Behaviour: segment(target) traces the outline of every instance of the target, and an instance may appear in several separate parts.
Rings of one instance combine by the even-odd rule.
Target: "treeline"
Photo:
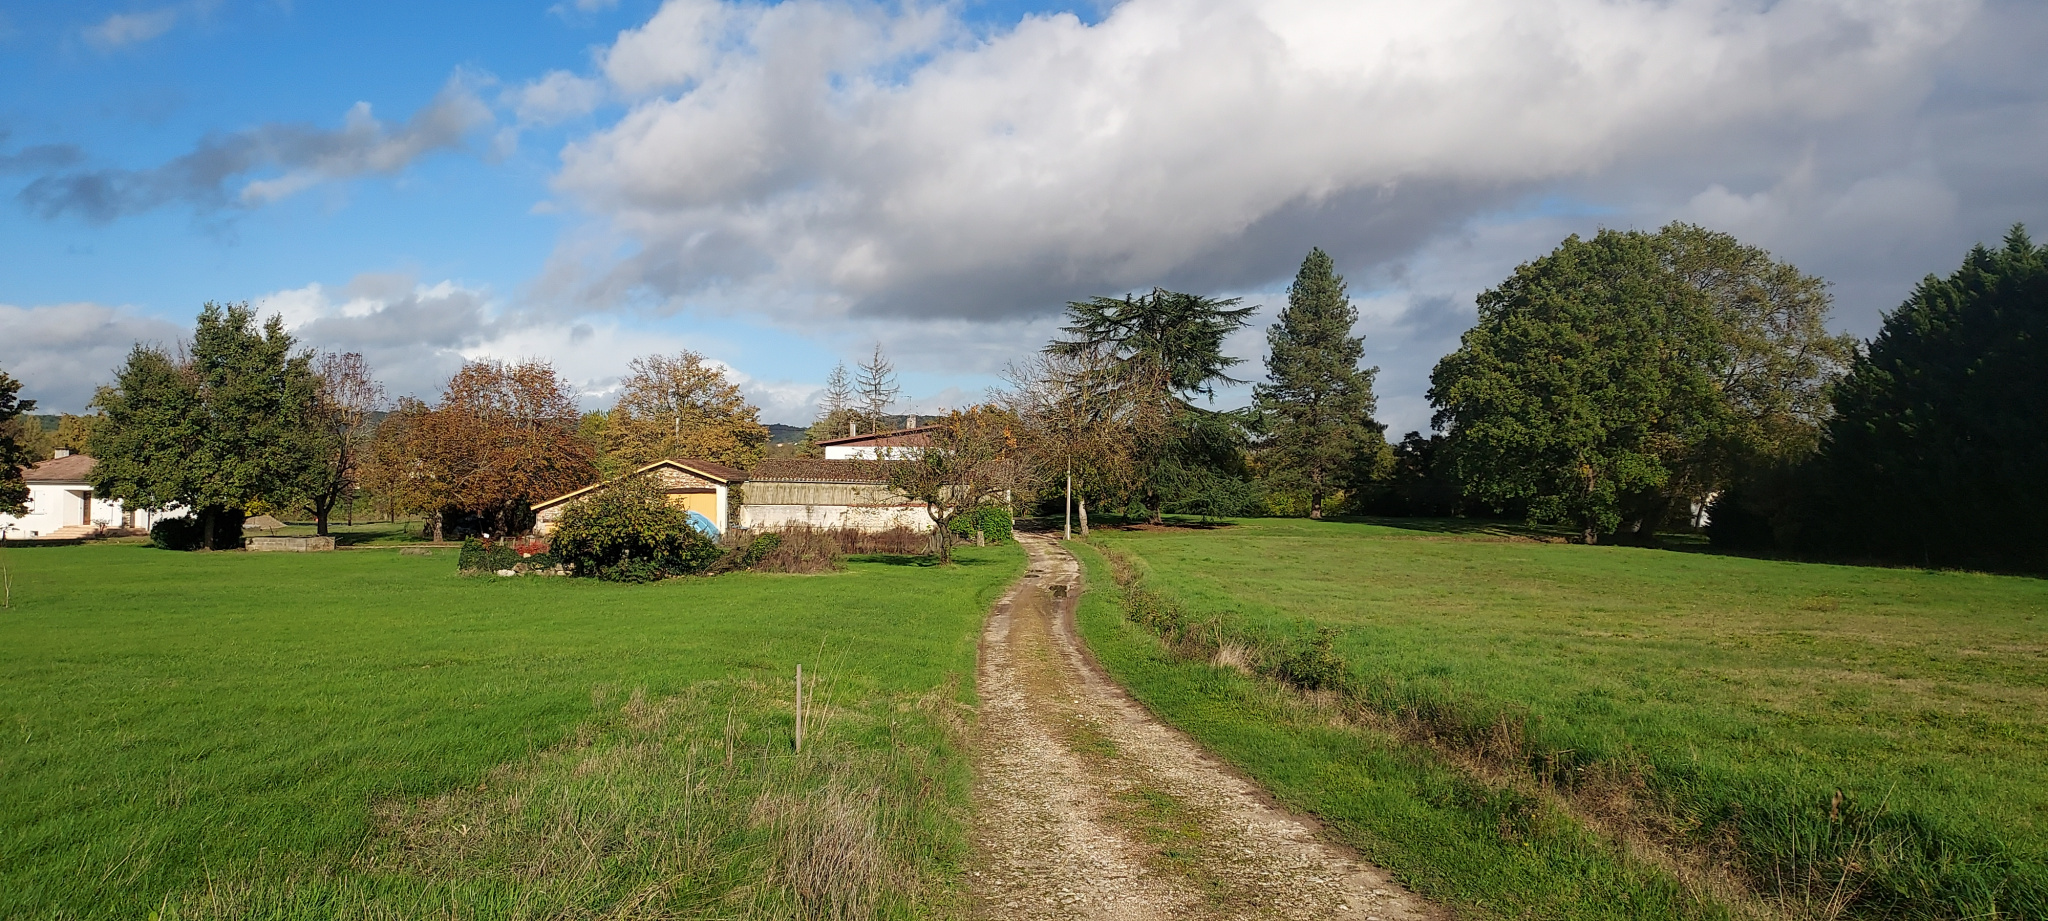
[[[1084,533],[1091,508],[1160,521],[1163,515],[1493,515],[1564,528],[1580,542],[1653,544],[1663,530],[1703,526],[1717,546],[1839,559],[2048,570],[2048,539],[2021,519],[2048,506],[2048,259],[2017,226],[1999,249],[1976,248],[1950,278],[1927,278],[1868,345],[1827,330],[1832,303],[1824,281],[1726,234],[1675,223],[1655,232],[1603,231],[1586,240],[1574,235],[1478,297],[1478,320],[1430,375],[1434,434],[1410,433],[1392,445],[1374,416],[1373,369],[1358,367],[1363,350],[1343,280],[1320,249],[1305,258],[1275,324],[1252,406],[1221,412],[1208,404],[1238,362],[1221,348],[1252,312],[1235,302],[1169,291],[1069,303],[1065,336],[1013,371],[1003,400],[1023,424],[1050,507],[1070,494]]]
[[[20,512],[26,496],[18,470],[58,445],[91,454],[98,460],[90,476],[96,494],[140,509],[189,509],[190,515],[162,523],[168,545],[222,549],[240,547],[243,521],[258,513],[305,514],[324,535],[338,510],[367,505],[375,515],[421,517],[435,540],[457,532],[511,534],[531,526],[529,505],[665,456],[697,457],[743,467],[760,459],[768,437],[755,409],[719,367],[694,353],[634,359],[610,411],[582,412],[573,389],[544,361],[471,360],[455,373],[433,402],[408,396],[391,403],[361,354],[303,350],[275,316],[261,320],[247,304],[208,304],[199,313],[192,342],[174,349],[139,342],[93,402],[94,414],[67,417],[45,445],[21,431],[33,403],[14,401],[20,383],[0,375],[0,452],[14,478],[0,480],[0,511]]]

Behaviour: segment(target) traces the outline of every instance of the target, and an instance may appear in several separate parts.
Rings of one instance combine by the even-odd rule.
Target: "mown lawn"
[[[1349,673],[1352,701],[1397,726],[1493,759],[1513,747],[1528,778],[1564,788],[1646,784],[1636,799],[1699,853],[1727,853],[1756,893],[1810,910],[1846,903],[1850,916],[2048,917],[2048,623],[2048,580],[1974,574],[1834,566],[1624,548],[1569,546],[1360,523],[1257,520],[1209,530],[1098,531],[1100,545],[1136,557],[1147,581],[1226,633],[1284,656],[1325,626]],[[1147,701],[1309,808],[1343,811],[1344,794],[1384,796],[1388,785],[1437,783],[1366,770],[1358,739],[1245,742],[1274,732],[1274,718],[1234,718],[1260,709],[1232,672],[1144,655],[1124,625],[1096,613],[1088,637]],[[1406,868],[1426,889],[1495,906],[1504,916],[1603,917],[1560,881],[1557,897],[1498,891],[1454,876],[1508,872],[1513,862],[1476,839],[1430,858],[1415,832],[1363,819],[1349,826],[1367,850]],[[1487,836],[1479,825],[1445,835]]]
[[[830,576],[737,575],[633,587],[567,579],[458,578],[452,549],[421,557],[378,548],[323,554],[178,554],[130,544],[0,551],[15,601],[0,620],[0,918],[281,917],[778,917],[839,907],[882,916],[916,915],[949,899],[961,852],[969,767],[958,741],[958,710],[970,697],[978,626],[987,607],[1023,566],[1017,548],[964,549],[949,569],[876,559]],[[790,753],[792,673],[799,661],[816,681],[805,752]]]

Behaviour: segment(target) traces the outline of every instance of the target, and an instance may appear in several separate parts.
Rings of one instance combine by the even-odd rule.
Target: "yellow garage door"
[[[714,490],[700,490],[671,493],[669,497],[670,503],[691,511],[697,512],[713,522],[718,522],[717,496]]]

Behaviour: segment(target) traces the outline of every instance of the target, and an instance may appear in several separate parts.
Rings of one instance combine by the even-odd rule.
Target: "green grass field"
[[[179,554],[131,544],[0,551],[15,601],[0,623],[0,918],[300,918],[787,917],[798,913],[910,917],[950,902],[961,857],[969,770],[957,728],[971,689],[978,626],[988,606],[1024,564],[1018,548],[963,549],[960,565],[935,569],[900,559],[855,561],[846,573],[822,576],[737,575],[636,586],[567,579],[458,578],[452,549],[414,557],[389,547],[322,554]],[[793,669],[799,661],[816,681],[805,750],[791,753]]]
[[[1135,557],[1146,586],[1179,601],[1212,636],[1281,657],[1325,626],[1349,673],[1347,699],[1370,729],[1335,728],[1320,711],[1230,669],[1172,657],[1118,614],[1099,559],[1083,628],[1107,666],[1142,699],[1432,893],[1506,917],[1713,917],[1720,908],[1672,889],[1669,877],[1590,841],[1584,823],[1470,779],[1489,765],[1521,775],[1523,789],[1562,789],[1584,805],[1625,802],[1629,821],[1706,865],[1725,859],[1751,894],[1804,914],[1877,917],[2048,918],[2048,580],[1960,573],[1831,566],[1649,550],[1514,541],[1437,527],[1265,520],[1206,530],[1098,531],[1099,545]]]

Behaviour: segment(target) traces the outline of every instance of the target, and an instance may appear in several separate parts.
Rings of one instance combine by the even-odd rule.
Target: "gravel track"
[[[1278,808],[1263,792],[1211,758],[1186,736],[1161,724],[1105,676],[1083,650],[1073,631],[1073,611],[1082,585],[1078,562],[1054,540],[1020,534],[1030,558],[1029,573],[996,604],[983,635],[979,674],[975,844],[978,856],[970,879],[974,914],[985,919],[1370,919],[1400,921],[1441,917],[1379,869],[1319,837],[1312,821]]]

